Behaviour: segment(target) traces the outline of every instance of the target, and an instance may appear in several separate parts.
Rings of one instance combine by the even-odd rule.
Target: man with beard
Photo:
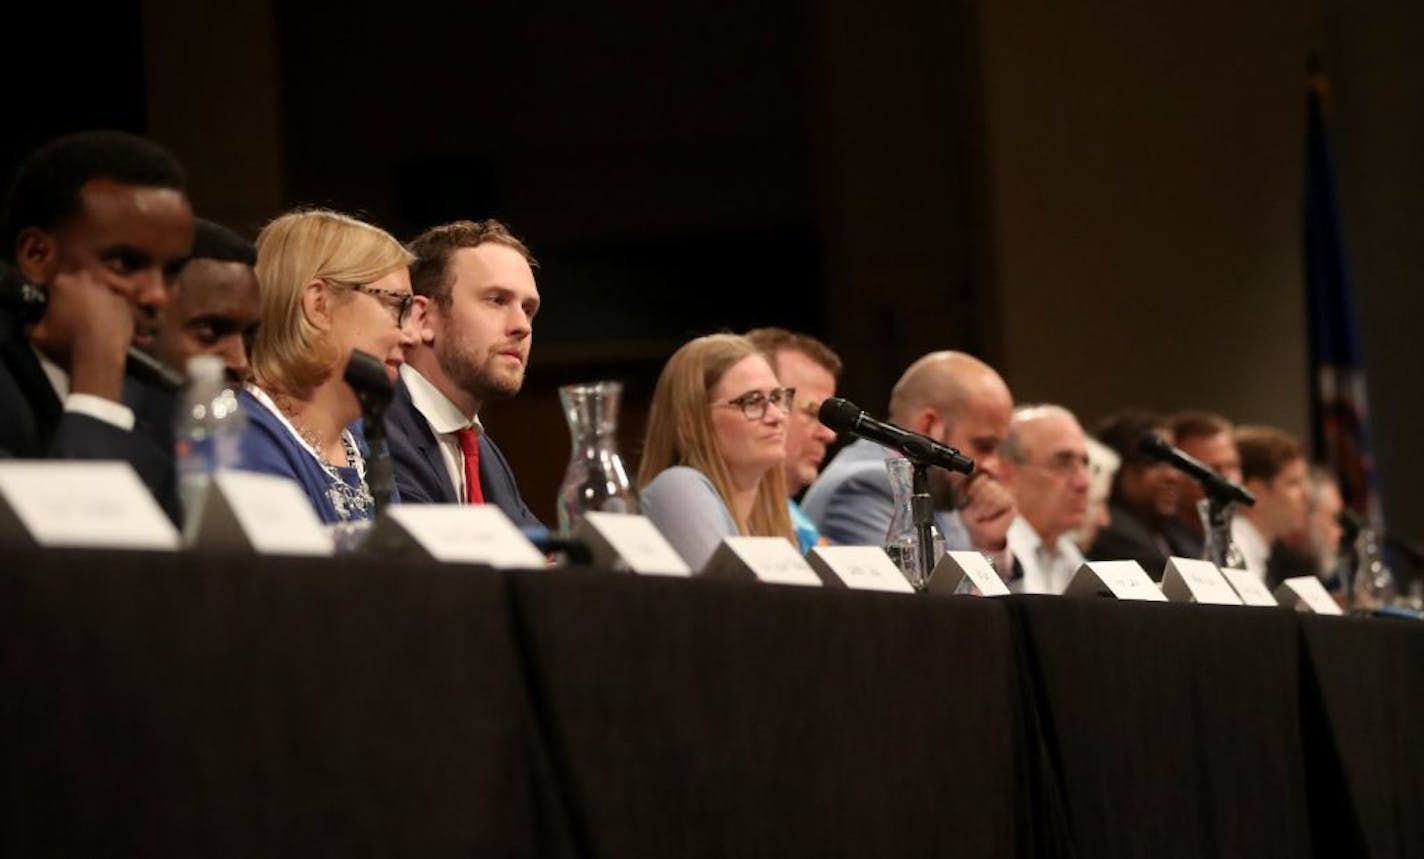
[[[962,352],[941,351],[922,356],[904,372],[890,394],[889,421],[953,447],[975,460],[975,472],[967,478],[935,467],[929,470],[930,489],[937,509],[936,520],[950,550],[974,549],[995,557],[1000,574],[1009,579],[1013,561],[1007,550],[1007,532],[1016,514],[1012,497],[999,480],[999,447],[1008,433],[1013,407],[1011,393],[998,373],[980,360]],[[850,545],[882,545],[893,514],[894,496],[884,462],[887,450],[867,440],[857,440],[835,456],[804,495],[803,508],[830,541]]]
[[[410,322],[417,344],[407,351],[395,397],[387,416],[390,447],[401,501],[411,503],[495,503],[519,527],[541,526],[521,497],[509,465],[479,421],[479,411],[488,401],[512,397],[521,387],[531,347],[532,322],[540,303],[528,249],[501,222],[489,220],[456,222],[430,229],[408,244],[416,259],[411,268],[412,287],[417,296]]]

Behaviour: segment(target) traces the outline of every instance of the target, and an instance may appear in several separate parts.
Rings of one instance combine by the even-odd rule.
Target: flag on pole
[[[1345,504],[1377,525],[1383,524],[1370,444],[1365,376],[1357,332],[1347,254],[1339,214],[1334,169],[1326,127],[1327,83],[1322,75],[1311,74],[1307,91],[1307,134],[1304,200],[1304,263],[1309,315],[1309,342],[1312,378],[1311,393],[1312,446],[1316,459],[1326,464],[1336,475]]]

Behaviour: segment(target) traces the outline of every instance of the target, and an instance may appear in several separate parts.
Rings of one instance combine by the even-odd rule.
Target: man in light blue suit
[[[409,350],[386,422],[398,489],[403,503],[485,503],[497,505],[519,527],[541,527],[523,500],[507,461],[483,429],[478,412],[489,401],[513,396],[521,388],[531,348],[533,318],[541,304],[528,249],[498,221],[462,221],[430,229],[408,245],[417,260],[411,266],[412,287],[417,296],[411,320],[417,344]]]
[[[907,369],[891,392],[889,421],[952,446],[976,461],[975,473],[967,478],[936,468],[930,470],[930,488],[938,509],[937,522],[951,550],[975,549],[995,558],[1002,575],[1013,567],[1006,548],[1006,534],[1016,514],[1011,495],[998,481],[998,448],[1007,435],[1013,411],[1012,395],[1000,375],[982,361],[961,352],[943,351],[925,355]],[[857,440],[838,453],[808,490],[801,505],[826,538],[838,544],[882,545],[893,514],[893,494],[884,462],[887,450],[869,441]]]

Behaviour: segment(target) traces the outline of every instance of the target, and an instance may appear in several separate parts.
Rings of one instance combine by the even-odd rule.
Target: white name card
[[[1326,590],[1320,580],[1314,576],[1286,578],[1274,593],[1280,605],[1302,611],[1327,615],[1343,615],[1340,607]]]
[[[701,571],[702,575],[720,578],[753,578],[764,583],[820,587],[822,583],[820,578],[792,544],[784,538],[739,536],[725,538]]]
[[[616,569],[625,569],[643,575],[691,576],[691,570],[676,551],[649,520],[642,515],[601,512],[588,512],[575,532],[575,536],[587,543],[597,564]]]
[[[224,471],[216,474],[205,488],[185,527],[184,544],[195,548],[305,556],[324,556],[333,554],[332,540],[296,481],[281,476],[239,471]]]
[[[1085,562],[1074,575],[1064,592],[1066,596],[1091,596],[1106,593],[1117,599],[1149,601],[1167,601],[1166,597],[1135,560],[1097,561]]]
[[[1242,603],[1249,606],[1276,607],[1280,604],[1275,597],[1256,574],[1248,570],[1228,568],[1223,568],[1219,570],[1241,599]]]
[[[862,590],[904,593],[914,593],[914,589],[882,548],[874,546],[819,546],[813,548],[807,556],[807,561],[826,586]]]
[[[941,558],[932,572],[928,588],[929,593],[940,595],[952,595],[963,594],[983,596],[1007,596],[1010,591],[988,560],[978,551],[948,551]]]
[[[546,566],[545,558],[496,505],[419,504],[395,504],[382,514],[363,545],[363,550],[379,554],[419,554],[440,562],[485,564],[496,568],[539,569]]]
[[[179,547],[179,534],[130,465],[121,461],[63,461],[11,460],[0,462],[0,542],[31,546],[172,550]]]
[[[1213,563],[1204,560],[1170,557],[1165,568],[1161,590],[1170,601],[1228,605],[1242,605],[1241,599]]]

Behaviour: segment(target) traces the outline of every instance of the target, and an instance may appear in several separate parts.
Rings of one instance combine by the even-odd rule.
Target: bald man
[[[1012,396],[999,374],[982,361],[961,352],[943,351],[924,355],[906,370],[892,391],[888,419],[908,430],[928,436],[957,449],[976,461],[975,473],[968,477],[930,468],[930,489],[937,508],[936,520],[950,550],[974,549],[1000,557],[1000,573],[1006,575],[1012,564],[1006,553],[1006,535],[1015,513],[1011,496],[998,480],[998,449],[1008,432],[1013,410]],[[889,451],[871,442],[859,439],[838,453],[808,490],[801,505],[826,538],[835,543],[853,545],[882,545],[893,514],[893,494],[884,462]]]
[[[1061,594],[1085,558],[1074,541],[1074,532],[1086,523],[1091,483],[1091,467],[1085,434],[1073,413],[1057,405],[1040,405],[1021,408],[1014,413],[1007,438],[1001,448],[1000,473],[1004,484],[1012,494],[1019,512],[1008,532],[1008,547],[1021,566],[1023,575],[1011,584],[1015,591],[1033,594]]]

